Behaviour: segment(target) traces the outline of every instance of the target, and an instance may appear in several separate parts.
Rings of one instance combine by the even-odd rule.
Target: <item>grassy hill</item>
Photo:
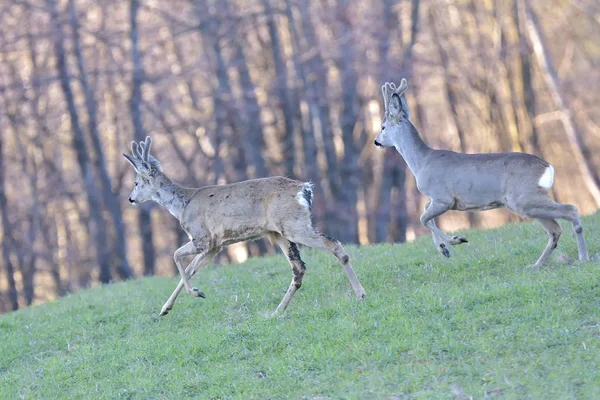
[[[577,251],[572,228],[563,222],[564,235],[548,266],[540,269],[526,267],[537,259],[547,240],[542,226],[531,222],[488,231],[462,231],[471,243],[453,248],[453,258],[448,260],[435,251],[429,236],[410,244],[348,248],[354,267],[368,295],[366,302],[356,302],[347,279],[337,261],[329,254],[303,249],[308,269],[303,286],[281,318],[266,318],[282,298],[292,274],[283,256],[253,259],[243,265],[207,267],[194,277],[193,283],[207,294],[207,300],[181,295],[172,312],[162,319],[157,314],[176,284],[177,278],[150,278],[79,292],[61,300],[0,316],[0,399],[125,398],[139,399],[228,398],[250,399],[279,398],[354,398],[358,399],[453,398],[600,398],[600,214],[583,219],[588,248],[595,261],[567,264],[562,253],[576,259]]]

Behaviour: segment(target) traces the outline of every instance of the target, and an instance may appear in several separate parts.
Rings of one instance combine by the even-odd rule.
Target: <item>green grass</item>
[[[267,318],[281,299],[292,275],[283,256],[253,259],[242,265],[207,267],[194,277],[194,284],[206,293],[207,300],[181,295],[171,313],[162,319],[156,316],[176,284],[177,278],[150,278],[78,292],[60,300],[0,317],[0,399],[126,398],[137,399],[229,398],[248,399],[285,398],[418,399],[473,398],[541,399],[600,398],[600,214],[583,219],[588,247],[596,262],[563,264],[558,254],[578,255],[573,232],[568,224],[561,224],[565,232],[549,266],[539,269],[525,267],[537,259],[547,240],[541,225],[530,223],[507,226],[498,230],[461,232],[471,243],[453,248],[453,259],[447,260],[436,252],[429,236],[410,244],[347,248],[368,298],[358,303],[340,266],[330,254],[303,249],[308,269],[303,286],[281,318]]]

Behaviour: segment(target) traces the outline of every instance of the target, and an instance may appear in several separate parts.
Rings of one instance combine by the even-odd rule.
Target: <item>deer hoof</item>
[[[468,243],[468,241],[466,238],[458,236],[453,236],[452,240],[453,239],[451,244],[455,245],[464,243]]]
[[[166,309],[161,311],[161,314],[160,312],[159,317],[162,317],[168,314],[171,309],[169,308]]]
[[[443,243],[439,245],[439,250],[445,257],[450,258],[450,253],[446,247]]]
[[[198,289],[194,287],[193,289],[192,287],[193,294],[197,297],[206,298],[205,294],[201,291]]]

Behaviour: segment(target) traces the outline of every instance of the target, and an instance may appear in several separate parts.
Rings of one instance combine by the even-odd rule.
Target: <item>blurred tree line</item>
[[[132,208],[126,200],[133,184],[133,170],[120,154],[129,151],[129,141],[153,136],[154,152],[171,178],[188,186],[218,184],[277,174],[315,182],[314,221],[321,230],[347,243],[403,242],[425,232],[418,220],[424,203],[401,157],[393,150],[384,152],[371,145],[382,118],[381,83],[409,78],[408,100],[416,127],[431,146],[465,152],[527,151],[544,157],[556,167],[554,198],[577,205],[584,214],[600,207],[600,3],[591,0],[108,0],[8,0],[0,4],[0,311],[8,311],[95,284],[147,275],[176,273],[171,253],[187,238],[171,215],[152,203]],[[444,229],[497,226],[514,217],[500,210],[480,214],[450,213],[439,222]],[[222,261],[236,261],[275,250],[263,241],[232,246],[220,256]]]

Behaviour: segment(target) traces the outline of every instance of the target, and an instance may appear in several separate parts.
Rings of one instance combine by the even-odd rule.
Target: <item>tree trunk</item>
[[[336,206],[337,201],[340,190],[340,175],[338,169],[338,161],[334,144],[334,135],[330,119],[331,115],[329,104],[327,69],[319,48],[316,36],[316,31],[309,12],[309,7],[299,7],[299,11],[303,37],[305,44],[303,52],[307,54],[312,53],[311,57],[306,60],[307,68],[310,73],[307,79],[308,101],[312,116],[313,132],[317,148],[322,149],[320,153],[325,165],[325,170],[320,171],[322,178],[322,188],[325,199],[324,218],[321,222],[328,230],[337,224],[339,211]]]
[[[318,190],[320,187],[320,176],[317,159],[317,149],[313,125],[313,120],[317,117],[313,115],[314,107],[309,106],[306,114],[306,119],[303,117],[302,130],[302,143],[304,160],[303,161],[304,168],[302,169],[304,172],[303,178],[314,181]],[[300,41],[295,19],[293,15],[292,6],[290,0],[286,0],[286,16],[290,29],[292,53],[292,57],[294,65],[295,79],[301,82],[303,91],[306,93],[310,90],[305,66],[299,57],[300,51]],[[296,94],[300,97],[300,92]],[[305,96],[306,99],[311,96]]]
[[[56,296],[61,297],[65,295],[66,291],[62,279],[60,271],[59,250],[59,245],[57,240],[56,227],[57,222],[53,221],[54,218],[49,216],[48,214],[52,214],[52,210],[46,209],[46,214],[42,224],[41,230],[42,238],[48,252],[52,254],[52,257],[50,269],[50,274],[54,283]]]
[[[14,225],[11,235],[13,248],[17,258],[17,268],[20,274],[26,306],[31,304],[35,295],[33,283],[35,271],[36,256],[34,252],[34,247],[39,226],[39,195],[37,179],[38,175],[34,159],[23,144],[23,138],[26,134],[22,121],[26,118],[22,112],[24,103],[29,102],[24,91],[12,97],[16,100],[20,100],[21,104],[11,103],[10,98],[5,96],[6,114],[10,125],[16,150],[13,154],[18,154],[18,160],[21,169],[25,175],[31,191],[31,206],[29,206],[24,219],[19,224],[19,231],[15,232]],[[23,83],[13,63],[7,63],[11,74],[12,81],[21,85]],[[19,236],[20,240],[15,240],[15,234]],[[34,168],[29,168],[32,163]]]
[[[51,240],[51,230],[55,232],[48,223],[48,214],[52,213],[49,209],[52,204],[48,204],[43,208],[45,214],[40,216],[40,230],[43,241],[49,254],[52,254],[51,259],[47,261],[50,263],[50,273],[54,282],[56,295],[60,297],[65,293],[61,278],[57,255],[58,251],[58,246],[56,242]],[[38,140],[35,141],[36,150],[42,154],[42,170],[46,169],[48,165],[43,145],[44,141],[51,137],[50,131],[45,121],[45,116],[41,114],[40,99],[42,95],[39,84],[33,85],[33,96],[30,103],[31,112],[35,121],[35,125],[38,132]],[[40,76],[38,60],[33,38],[29,33],[27,43],[28,41],[29,58],[31,62],[32,70],[32,75],[36,77]],[[32,183],[32,188],[37,189],[37,184]],[[39,178],[36,170],[35,179]],[[46,174],[52,173],[45,170]],[[34,163],[36,162],[34,157],[32,157]]]
[[[390,169],[390,174],[392,178],[392,184],[396,189],[395,202],[390,202],[392,203],[394,219],[394,224],[392,232],[392,242],[401,243],[406,242],[406,232],[409,220],[407,209],[406,192],[405,187],[406,181],[407,167],[405,162],[402,158],[400,154],[396,152],[391,158],[392,160],[392,165]]]
[[[90,217],[93,224],[95,242],[92,247],[96,249],[96,255],[100,271],[99,278],[102,283],[109,283],[111,279],[110,262],[107,244],[105,222],[102,216],[97,191],[92,174],[83,131],[80,122],[71,85],[64,44],[64,39],[58,11],[56,5],[56,0],[48,0],[52,21],[56,31],[54,42],[56,57],[56,67],[59,73],[61,87],[68,109],[71,121],[72,139],[72,146],[76,154],[78,165],[80,169],[87,199]]]
[[[27,231],[22,231],[22,240],[20,243],[12,242],[17,251],[16,251],[26,305],[31,305],[35,296],[34,278],[36,271],[36,263],[37,257],[34,249],[40,222],[40,210],[41,206],[37,180],[38,172],[35,157],[31,152],[32,148],[26,148],[23,143],[23,137],[25,134],[17,120],[20,116],[8,111],[7,115],[11,123],[15,144],[20,154],[21,169],[28,175],[28,181],[31,192],[31,201],[30,212],[27,216],[28,223],[19,224],[24,228],[27,227]],[[27,161],[31,159],[32,169]],[[23,101],[28,101],[24,97]]]
[[[236,23],[232,23],[230,29],[234,54],[234,64],[238,70],[240,83],[243,94],[243,107],[242,111],[244,116],[243,126],[239,126],[238,129],[243,129],[247,137],[243,139],[243,145],[246,151],[251,167],[252,165],[248,178],[258,178],[268,176],[266,165],[263,153],[265,149],[265,144],[263,136],[261,118],[261,110],[256,95],[256,87],[250,76],[250,69],[239,34]],[[227,14],[231,13],[230,0],[220,0]]]
[[[393,242],[402,242],[406,241],[406,230],[408,223],[408,216],[406,208],[406,193],[405,189],[406,169],[406,164],[401,155],[396,150],[391,150],[385,154],[379,190],[381,194],[379,198],[374,202],[373,206],[375,210],[374,233],[374,242],[377,243],[385,242],[389,240]],[[398,197],[397,201],[392,202],[392,189],[397,188],[396,192]],[[390,229],[392,224],[394,229]],[[394,214],[395,218],[391,219]]]
[[[521,136],[525,136],[524,147],[527,152],[541,156],[541,151],[539,145],[538,133],[534,121],[537,114],[535,92],[533,85],[533,67],[531,53],[531,49],[526,39],[526,32],[524,16],[519,10],[519,0],[514,0],[512,10],[514,23],[517,32],[519,53],[518,53],[520,68],[520,76],[515,76],[515,81],[520,83],[520,89],[523,95],[523,102],[526,113],[520,126]]]
[[[8,218],[9,213],[6,194],[5,193],[5,172],[3,144],[4,136],[0,132],[0,215],[2,219],[2,254],[6,271],[6,277],[8,285],[8,296],[11,310],[16,310],[19,308],[18,299],[18,294],[14,274],[15,270],[11,258],[11,250],[10,246],[15,243],[12,236],[12,231],[11,224]]]
[[[128,279],[133,277],[133,273],[128,262],[126,252],[126,240],[125,227],[123,220],[122,212],[117,198],[113,192],[110,177],[107,168],[104,154],[100,140],[100,134],[98,130],[97,113],[97,107],[93,92],[89,86],[87,76],[84,60],[81,50],[78,24],[75,4],[74,0],[69,0],[70,23],[73,37],[73,49],[76,59],[80,77],[80,81],[84,94],[88,117],[88,129],[95,155],[94,162],[96,173],[100,178],[102,186],[103,196],[105,204],[113,220],[115,237],[113,246],[116,252],[117,264],[117,271],[122,279]]]
[[[408,224],[408,214],[406,208],[407,194],[405,188],[407,174],[405,161],[394,149],[384,154],[383,170],[375,188],[377,194],[372,203],[376,210],[374,222],[375,226],[375,242],[387,241],[390,231],[392,242],[404,242],[406,238],[406,231]],[[411,0],[411,15],[410,40],[403,54],[399,69],[409,80],[412,76],[413,51],[419,31],[420,0]],[[389,35],[381,39],[380,54],[380,66],[381,82],[395,79],[395,74],[390,74],[395,63],[390,61],[389,50],[391,46]],[[383,5],[383,19],[387,33],[396,30],[402,31],[400,19],[393,11],[394,1],[386,0]],[[392,203],[392,188],[397,188],[396,193],[399,198],[396,205]],[[390,216],[396,213],[396,220],[392,221]],[[389,229],[389,224],[395,224],[394,229]],[[391,210],[395,205],[397,209]],[[412,86],[414,91],[417,86]]]
[[[337,234],[339,240],[345,243],[359,243],[358,231],[357,196],[360,183],[360,174],[358,162],[359,152],[354,136],[357,125],[356,86],[358,79],[352,64],[353,56],[353,50],[351,45],[346,43],[340,70],[342,74],[342,96],[343,110],[341,116],[341,128],[344,145],[344,155],[341,164],[340,173],[342,189],[338,197],[342,213],[338,216],[342,219],[339,223],[340,228]]]
[[[133,66],[132,87],[132,91],[130,99],[130,107],[134,132],[134,137],[136,141],[141,141],[145,139],[145,133],[141,113],[141,108],[142,96],[141,89],[144,79],[144,71],[139,50],[137,20],[139,4],[139,0],[131,0],[130,5],[130,30],[131,54]],[[155,271],[155,253],[153,243],[153,233],[150,209],[150,205],[141,204],[140,208],[138,224],[141,237],[142,237],[142,248],[144,260],[144,275],[153,275]]]
[[[276,75],[275,86],[275,90],[280,101],[284,120],[283,145],[284,169],[286,176],[295,177],[294,169],[297,164],[294,142],[294,138],[296,134],[298,108],[295,103],[293,90],[287,87],[288,83],[288,72],[283,53],[283,49],[278,30],[270,3],[271,0],[262,0],[265,11],[273,58]]]
[[[561,121],[570,144],[574,159],[580,170],[585,185],[595,202],[596,207],[600,207],[600,177],[597,171],[593,166],[586,147],[582,139],[581,134],[564,99],[552,60],[546,49],[542,32],[534,12],[528,1],[522,0],[523,2],[527,34],[541,71],[552,98],[561,116]]]

